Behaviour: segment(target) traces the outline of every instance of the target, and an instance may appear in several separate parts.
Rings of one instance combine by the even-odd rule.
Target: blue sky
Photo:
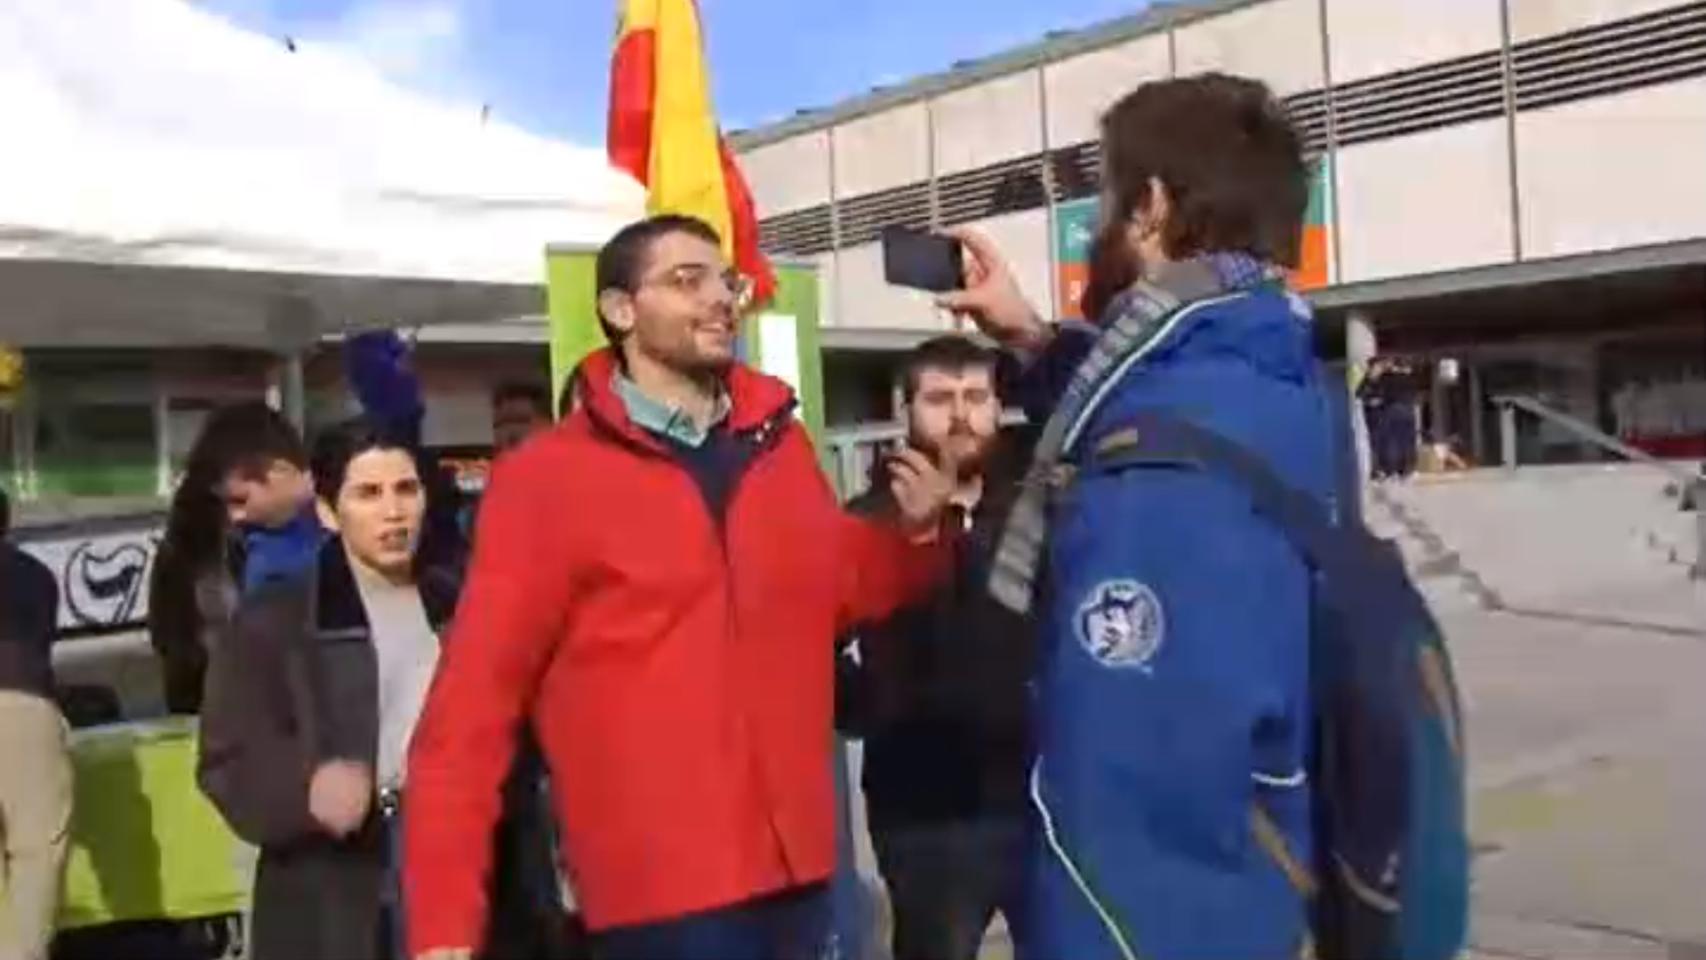
[[[312,43],[336,44],[370,61],[398,82],[437,96],[491,105],[495,115],[535,131],[590,145],[602,143],[608,62],[617,0],[192,0],[247,27]],[[717,108],[726,129],[741,128],[784,117],[801,108],[827,105],[880,84],[894,83],[1034,40],[1051,30],[1078,27],[1135,11],[1147,0],[702,0]]]

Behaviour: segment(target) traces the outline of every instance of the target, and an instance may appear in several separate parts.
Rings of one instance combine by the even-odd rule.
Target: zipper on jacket
[[[1139,956],[1112,912],[1096,895],[1078,865],[1067,851],[1058,833],[1054,819],[1042,795],[1042,758],[1040,753],[1032,768],[1030,780],[1030,795],[1038,816],[1046,844],[1050,852],[1058,861],[1078,892],[1087,902],[1110,937],[1123,960],[1139,960]]]
[[[737,611],[734,568],[728,541],[727,519],[734,506],[744,479],[761,457],[774,450],[785,436],[786,426],[792,418],[796,403],[790,402],[750,431],[749,437],[736,436],[737,442],[750,442],[752,447],[729,480],[721,511],[713,509],[702,489],[697,490],[699,500],[711,525],[721,565],[728,635],[733,639],[741,636]],[[608,439],[641,455],[671,462],[699,488],[699,481],[666,450],[648,446],[625,434],[589,410],[589,422]],[[788,849],[771,809],[767,803],[766,817],[784,871],[791,879],[797,874],[788,856]],[[751,770],[758,783],[767,786],[768,782],[754,748],[749,758]],[[741,713],[738,720],[748,735],[745,739],[751,746],[752,740],[745,715]]]
[[[735,506],[741,485],[747,474],[762,456],[773,451],[782,437],[786,421],[791,418],[795,404],[791,403],[756,427],[749,440],[753,447],[730,479],[720,516],[711,510],[710,504],[701,496],[711,520],[723,569],[726,617],[729,638],[735,639],[741,636],[735,585],[735,568],[729,548],[728,519]],[[774,806],[767,801],[765,815],[784,872],[792,881],[798,873],[789,857],[788,847],[774,815]],[[768,780],[759,759],[746,714],[738,714],[750,751],[748,762],[756,781],[768,792]]]

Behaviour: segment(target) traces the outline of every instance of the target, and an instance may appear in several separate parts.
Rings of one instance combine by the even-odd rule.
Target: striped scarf
[[[1048,531],[1048,509],[1051,492],[1071,475],[1067,458],[1091,414],[1131,368],[1199,307],[1282,278],[1281,270],[1244,254],[1212,254],[1171,265],[1154,280],[1141,280],[1111,302],[1107,314],[1111,319],[1076,371],[1037,440],[1031,464],[997,546],[989,581],[990,594],[1003,606],[1021,615],[1030,613]]]

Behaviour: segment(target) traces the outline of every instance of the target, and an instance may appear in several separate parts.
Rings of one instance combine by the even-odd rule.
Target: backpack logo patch
[[[1110,580],[1097,584],[1078,607],[1075,626],[1078,638],[1087,653],[1103,666],[1118,669],[1136,669],[1149,673],[1151,661],[1161,648],[1165,635],[1165,616],[1159,597],[1149,586],[1133,580]]]

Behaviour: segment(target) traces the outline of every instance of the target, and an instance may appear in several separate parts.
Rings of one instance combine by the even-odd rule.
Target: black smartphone
[[[882,242],[885,280],[890,284],[935,292],[945,292],[964,288],[965,284],[961,244],[952,238],[907,227],[894,226],[883,229]]]

